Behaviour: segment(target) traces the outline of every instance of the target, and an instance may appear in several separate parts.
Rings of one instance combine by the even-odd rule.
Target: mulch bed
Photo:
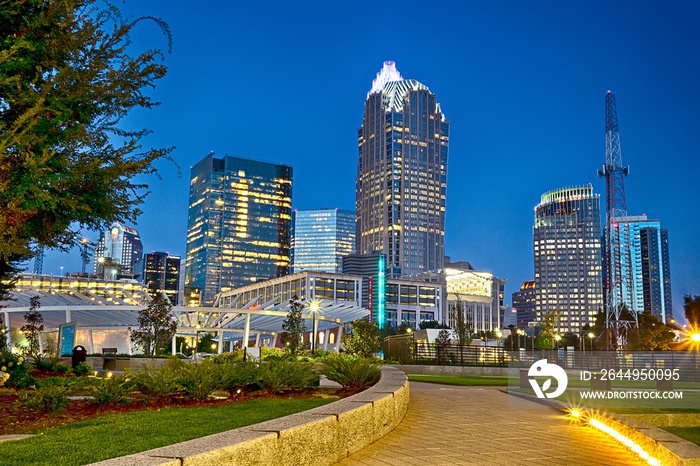
[[[293,392],[289,391],[270,394],[259,392],[252,392],[248,394],[238,394],[223,400],[192,401],[180,398],[164,399],[145,398],[138,394],[133,394],[131,403],[125,404],[96,405],[87,400],[71,400],[67,406],[55,413],[46,413],[27,410],[19,404],[19,390],[0,387],[0,435],[27,433],[70,424],[111,414],[150,410],[157,410],[166,407],[213,407],[227,405],[233,403],[244,403],[251,400],[263,398],[287,398],[291,396],[295,398],[344,397],[352,394],[338,388],[321,387],[309,392]]]

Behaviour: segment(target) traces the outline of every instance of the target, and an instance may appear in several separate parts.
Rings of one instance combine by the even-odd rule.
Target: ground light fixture
[[[659,460],[653,457],[638,444],[628,437],[622,434],[610,426],[601,421],[600,416],[602,415],[574,406],[565,409],[566,414],[568,419],[572,422],[584,425],[586,424],[608,435],[631,450],[651,466],[661,466],[662,464]]]

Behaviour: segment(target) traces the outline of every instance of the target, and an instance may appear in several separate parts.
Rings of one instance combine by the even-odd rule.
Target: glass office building
[[[601,248],[600,203],[599,195],[593,193],[593,188],[589,185],[553,190],[542,195],[540,204],[535,207],[535,222],[533,230],[535,281],[535,301],[536,321],[541,322],[542,314],[557,310],[559,314],[557,331],[561,333],[568,332],[579,334],[587,323],[593,326],[598,312],[603,310],[603,290]]]
[[[294,211],[291,249],[292,253],[292,264],[294,273],[307,270],[334,273],[340,273],[342,269],[341,261],[343,257],[354,253],[355,245],[355,212],[337,209],[314,210]]]
[[[664,322],[668,322],[672,317],[672,308],[668,238],[668,231],[661,228],[659,220],[647,219],[646,215],[618,217],[614,218],[613,228],[619,233],[620,256],[624,258],[620,263],[620,271],[622,279],[622,301],[631,310],[638,312],[646,311],[651,312]]]
[[[387,272],[389,277],[408,276],[443,268],[447,166],[450,124],[445,118],[435,96],[424,84],[412,79],[403,79],[393,62],[387,60],[373,82],[365,103],[362,125],[358,130],[359,157],[356,184],[357,254],[384,253],[387,258]]]
[[[512,306],[516,311],[516,315],[517,327],[520,329],[525,329],[529,327],[530,323],[534,323],[536,319],[535,307],[536,293],[536,289],[535,280],[523,282],[519,291],[512,293]]]
[[[212,152],[191,168],[185,286],[186,304],[197,304],[190,301],[193,296],[202,304],[208,305],[213,303],[217,293],[252,284],[259,281],[286,275],[290,268],[290,241],[292,210],[292,167],[231,156],[216,159]]]
[[[181,256],[172,256],[165,252],[155,252],[144,254],[143,265],[142,282],[146,285],[151,295],[156,294],[165,295],[173,306],[180,305],[179,289]]]
[[[114,222],[107,233],[102,235],[95,250],[94,272],[98,277],[109,280],[121,278],[133,278],[141,266],[140,262],[143,255],[143,246],[138,232],[133,228]]]

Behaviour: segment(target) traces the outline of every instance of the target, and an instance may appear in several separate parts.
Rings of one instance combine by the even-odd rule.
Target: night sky
[[[690,1],[662,2],[633,1],[327,2],[127,1],[118,4],[126,16],[157,16],[169,23],[173,37],[172,52],[164,54],[169,73],[150,94],[163,103],[154,110],[134,112],[123,124],[131,128],[147,127],[153,130],[144,145],[177,147],[172,154],[180,169],[168,161],[157,164],[162,178],[144,177],[151,191],[137,225],[146,251],[161,250],[185,256],[189,168],[210,151],[284,164],[294,167],[293,202],[294,209],[338,208],[354,210],[357,155],[357,127],[361,125],[365,96],[384,60],[394,60],[402,76],[424,82],[435,95],[451,125],[447,202],[446,254],[508,279],[506,303],[524,280],[533,279],[532,226],[535,206],[544,192],[561,187],[592,183],[604,209],[604,181],[595,174],[604,162],[604,99],[608,89],[616,93],[623,160],[631,172],[626,184],[628,213],[658,219],[669,232],[675,316],[681,316],[683,294],[700,294],[700,213],[697,177],[700,172],[700,87],[700,3]],[[167,48],[167,41],[154,23],[142,22],[133,36],[134,48]],[[51,253],[45,258],[44,273],[80,271],[79,255]],[[86,233],[96,242],[98,232]]]

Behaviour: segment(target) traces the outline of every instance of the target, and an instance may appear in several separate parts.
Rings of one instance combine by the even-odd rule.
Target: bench
[[[117,356],[117,348],[102,348],[103,360],[102,369],[112,371],[122,371],[130,367],[130,357],[121,357]]]

